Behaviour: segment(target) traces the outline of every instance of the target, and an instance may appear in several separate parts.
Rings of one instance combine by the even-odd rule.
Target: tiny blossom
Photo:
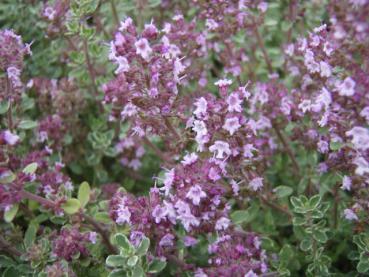
[[[327,78],[331,76],[332,74],[331,68],[329,64],[323,61],[321,61],[320,64],[320,75],[323,77],[327,77]]]
[[[239,189],[239,185],[235,180],[231,180],[231,183],[230,181],[232,188],[233,194],[236,196],[238,196],[240,188]]]
[[[329,150],[329,146],[328,142],[324,141],[325,140],[320,140],[317,145],[318,149],[319,152],[322,153],[327,153]]]
[[[349,220],[350,221],[354,221],[358,220],[358,217],[352,209],[345,209],[344,211],[344,215],[345,219]]]
[[[339,95],[344,96],[351,96],[355,94],[355,87],[356,83],[355,82],[352,78],[348,77],[342,82],[343,83],[338,84],[336,88],[338,91]]]
[[[324,24],[320,26],[313,29],[313,30],[315,33],[319,33],[326,29],[328,27],[326,26],[328,25]]]
[[[194,104],[196,107],[194,113],[198,119],[199,118],[206,116],[207,112],[207,102],[205,98],[203,97],[199,98]]]
[[[256,191],[263,187],[263,178],[259,177],[255,177],[257,178],[252,179],[249,184],[249,187],[254,191]]]
[[[358,175],[363,175],[367,173],[369,173],[369,164],[365,159],[365,158],[358,156],[353,161],[353,163],[357,166],[355,172]]]
[[[190,247],[196,245],[198,242],[198,240],[193,237],[189,236],[185,236],[184,239],[184,244],[186,247]]]
[[[323,87],[321,91],[321,92],[316,99],[315,103],[316,104],[312,106],[312,110],[315,112],[319,112],[324,106],[325,109],[329,109],[328,108],[332,102],[332,98],[331,94],[327,89]]]
[[[194,277],[208,277],[208,275],[204,273],[203,269],[199,268],[200,269],[197,269],[194,275]]]
[[[352,137],[352,142],[354,145],[355,149],[360,150],[365,150],[369,149],[369,131],[367,128],[359,127],[355,126],[357,127],[355,127],[349,131],[346,132],[346,136]]]
[[[206,194],[201,188],[199,185],[195,185],[190,188],[191,189],[187,192],[186,197],[186,198],[190,199],[194,205],[199,205],[202,198],[206,198],[207,195]]]
[[[115,71],[115,74],[119,74],[120,73],[129,71],[130,67],[128,61],[125,57],[118,57],[117,56],[116,61],[118,65],[118,67]]]
[[[183,78],[179,78],[179,74],[183,73],[185,71],[186,67],[187,66],[184,66],[180,60],[181,59],[176,58],[174,62],[174,67],[173,72],[174,78],[176,82],[178,82]]]
[[[43,15],[50,20],[54,20],[56,12],[52,7],[46,7],[44,10]]]
[[[307,113],[306,112],[311,110],[312,105],[311,100],[307,99],[303,100],[298,106],[299,109],[301,109],[303,113]]]
[[[216,154],[216,158],[218,159],[222,159],[224,158],[224,154],[226,154],[226,156],[229,156],[231,153],[231,149],[230,151],[229,145],[227,142],[221,141],[217,140],[219,141],[215,141],[215,143],[211,146],[209,148],[210,152]]]
[[[231,85],[232,83],[232,81],[227,79],[221,79],[217,81],[214,84],[219,87],[227,87]]]
[[[127,28],[133,24],[133,22],[132,18],[129,17],[127,18],[123,21],[120,22],[119,32],[120,30],[121,32],[127,30]]]
[[[174,242],[173,242],[175,238],[172,234],[169,233],[167,234],[161,238],[160,242],[159,243],[160,246],[163,247],[170,247],[174,245]]]
[[[213,180],[211,181],[216,181],[220,179],[221,179],[221,175],[219,175],[219,170],[214,167],[211,167],[208,174],[209,179]]]
[[[152,21],[150,24],[145,24],[144,29],[144,34],[145,34],[149,37],[153,37],[158,33],[158,29],[157,28],[153,23]]]
[[[239,97],[237,93],[232,93],[227,97],[228,111],[231,112],[242,112],[242,108],[241,103],[242,105],[242,101]]]
[[[342,184],[341,188],[344,190],[350,191],[351,190],[352,182],[351,178],[345,175],[342,180]]]
[[[154,218],[156,223],[158,224],[163,220],[165,220],[167,213],[166,209],[164,208],[166,207],[162,207],[159,205],[157,205],[154,209],[152,213],[152,215]]]
[[[254,147],[254,145],[252,144],[247,144],[243,146],[243,155],[244,157],[249,159],[254,157],[254,153],[253,152],[258,150]]]
[[[125,223],[126,223],[130,224],[131,214],[130,210],[125,205],[126,198],[122,198],[117,211],[116,210],[117,216],[116,223],[121,225]]]
[[[239,118],[237,117],[233,117],[231,118],[227,118],[224,123],[223,128],[226,130],[232,135],[241,127],[241,124],[239,122]]]
[[[258,275],[253,272],[255,271],[251,270],[247,272],[244,276],[245,277],[258,277]]]
[[[175,173],[175,169],[172,169],[168,171],[164,174],[164,180],[163,182],[164,186],[160,189],[165,192],[164,193],[165,195],[169,195],[169,193],[172,187],[173,181],[174,183]]]
[[[219,231],[221,230],[225,230],[229,227],[230,223],[230,220],[229,219],[225,217],[221,217],[221,218],[217,220],[215,227],[215,229]]]
[[[263,1],[259,3],[257,7],[262,13],[265,13],[267,11],[268,7],[268,3]]]
[[[182,162],[181,160],[181,164],[186,165],[184,166],[188,166],[194,164],[198,159],[198,155],[195,154],[195,153],[192,153],[188,154],[184,156]]]
[[[204,121],[196,120],[193,123],[193,128],[192,126],[193,132],[194,130],[197,134],[198,135],[206,135],[207,133],[207,129]]]
[[[365,118],[367,122],[368,121],[369,123],[369,106],[365,107],[365,108],[361,110],[360,115],[361,116]]]
[[[73,191],[74,188],[72,182],[68,181],[64,183],[64,188],[68,191]]]
[[[140,55],[143,59],[147,60],[152,52],[152,50],[147,39],[146,38],[142,38],[135,42],[136,52],[136,54]]]
[[[294,48],[294,44],[290,44],[286,47],[285,52],[286,54],[290,56],[291,56],[293,55],[295,50]]]
[[[187,213],[183,213],[179,214],[177,218],[180,220],[183,226],[187,232],[191,231],[191,226],[198,226],[200,225],[200,221],[194,216],[189,212]]]
[[[211,30],[216,30],[219,26],[219,25],[215,20],[211,19],[207,19],[205,24],[208,29]]]
[[[281,109],[282,113],[286,115],[290,115],[291,114],[291,110],[292,102],[286,97],[284,97],[281,102]]]
[[[20,139],[19,136],[14,134],[8,130],[6,130],[2,132],[0,138],[2,138],[5,142],[7,144],[13,146],[13,145],[17,144]]]
[[[88,237],[89,241],[93,244],[96,244],[97,240],[97,233],[95,232],[89,232],[89,236]]]
[[[130,117],[136,114],[137,114],[137,106],[133,105],[135,104],[129,103],[124,107],[124,108],[122,112],[121,111],[121,115],[122,119],[124,119],[128,117]]]

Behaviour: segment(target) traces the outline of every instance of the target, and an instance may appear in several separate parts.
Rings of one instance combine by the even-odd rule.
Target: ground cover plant
[[[369,9],[369,0],[285,0],[273,1],[251,0],[44,0],[1,0],[0,7],[0,270],[2,276],[103,276],[116,277],[169,276],[204,277],[307,276],[365,276],[369,270],[369,189]]]

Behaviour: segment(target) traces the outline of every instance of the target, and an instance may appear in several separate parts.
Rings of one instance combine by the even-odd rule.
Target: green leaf
[[[19,123],[18,128],[27,130],[28,129],[32,129],[36,127],[37,127],[37,123],[36,121],[28,120],[23,120]]]
[[[312,218],[319,219],[324,217],[324,213],[319,210],[314,210],[311,215]]]
[[[150,273],[154,274],[158,273],[163,270],[166,266],[166,263],[167,262],[156,259],[149,264],[148,273]]]
[[[297,216],[293,218],[293,225],[299,226],[303,225],[308,221],[304,218],[306,217],[303,217]]]
[[[294,252],[291,246],[291,245],[286,244],[288,245],[284,245],[283,247],[279,253],[280,263],[285,264],[283,265],[287,266],[289,262],[294,256]]]
[[[99,212],[94,215],[95,220],[100,222],[108,224],[109,223],[111,223],[111,220],[108,213],[106,212]]]
[[[288,21],[282,21],[281,25],[281,29],[283,32],[287,32],[288,30],[292,28],[293,24],[292,22]]]
[[[312,197],[311,197],[309,201],[309,204],[310,208],[314,209],[318,207],[320,205],[321,201],[321,197],[320,195],[316,195]]]
[[[4,114],[9,110],[10,106],[10,101],[2,101],[0,104],[0,114]]]
[[[292,204],[294,208],[303,208],[304,206],[303,202],[297,197],[293,196],[290,198],[291,204]]]
[[[106,261],[106,265],[112,267],[122,267],[125,263],[126,259],[123,257],[119,255],[111,255],[107,257]]]
[[[133,277],[144,277],[145,275],[144,271],[140,265],[138,265],[133,269],[132,276]]]
[[[34,243],[36,236],[38,228],[38,224],[32,222],[28,227],[25,233],[24,240],[24,244],[26,248],[28,248]]]
[[[314,230],[313,235],[314,239],[321,243],[325,243],[328,239],[328,238],[325,232],[321,230]]]
[[[293,189],[287,186],[279,186],[275,188],[274,191],[276,194],[278,198],[283,198],[288,196],[292,194],[293,193]]]
[[[115,269],[117,270],[113,270],[108,276],[109,277],[126,277],[127,275],[125,270],[121,269]]]
[[[30,174],[34,174],[36,171],[38,167],[38,166],[37,162],[33,162],[35,163],[28,164],[23,170],[23,173]]]
[[[81,207],[85,207],[88,202],[89,202],[90,196],[90,187],[88,183],[87,182],[83,182],[80,186],[78,192],[78,200],[80,201],[81,205]]]
[[[78,199],[72,198],[70,199],[69,199],[63,204],[61,206],[66,213],[69,214],[73,214],[79,211],[81,205]]]
[[[137,263],[139,258],[137,258],[139,257],[135,255],[131,257],[127,260],[127,265],[130,267],[134,267]]]
[[[18,211],[19,205],[17,204],[13,204],[11,208],[8,210],[4,212],[4,220],[9,223],[14,219]]]
[[[14,267],[10,267],[8,268],[2,273],[2,277],[10,277],[21,276],[20,274],[22,273],[20,272]]]
[[[306,238],[301,241],[300,246],[301,250],[306,252],[307,251],[311,249],[312,247],[312,240],[310,238]]]
[[[0,178],[0,182],[1,184],[5,184],[13,182],[16,178],[16,176],[13,172],[9,171],[8,171],[4,173],[3,173]]]
[[[10,258],[6,256],[2,255],[0,255],[0,268],[4,267],[8,267],[16,265],[16,263]]]
[[[358,272],[361,273],[366,273],[369,269],[369,261],[367,260],[365,260],[361,259],[358,264],[357,267]]]
[[[146,237],[144,237],[141,241],[136,251],[136,254],[140,256],[142,256],[146,254],[149,248],[150,244],[150,240]]]
[[[120,233],[119,233],[114,236],[116,243],[119,247],[121,247],[127,251],[131,250],[133,247],[128,239],[124,234]]]
[[[344,143],[337,141],[331,141],[330,144],[330,149],[333,151],[337,151],[341,149],[344,145]]]
[[[259,209],[259,205],[257,204],[253,204],[246,210],[241,210],[235,211],[231,214],[231,218],[234,224],[238,224],[247,223],[251,222],[258,214]]]

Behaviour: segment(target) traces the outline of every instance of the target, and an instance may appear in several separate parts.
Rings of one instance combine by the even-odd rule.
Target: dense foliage
[[[369,98],[366,93],[369,86],[369,0],[279,0],[274,1],[252,0],[2,0],[0,4],[0,193],[0,269],[2,276],[99,276],[120,277],[163,276],[226,277],[284,276],[364,276],[369,270],[369,189]]]

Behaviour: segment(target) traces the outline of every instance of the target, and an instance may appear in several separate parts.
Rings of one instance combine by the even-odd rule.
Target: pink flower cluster
[[[23,90],[23,84],[21,80],[21,75],[23,67],[23,60],[25,55],[32,55],[30,48],[30,44],[24,44],[21,37],[10,30],[5,29],[0,31],[0,70],[5,73],[5,77],[0,77],[0,101],[7,100],[18,101]]]

